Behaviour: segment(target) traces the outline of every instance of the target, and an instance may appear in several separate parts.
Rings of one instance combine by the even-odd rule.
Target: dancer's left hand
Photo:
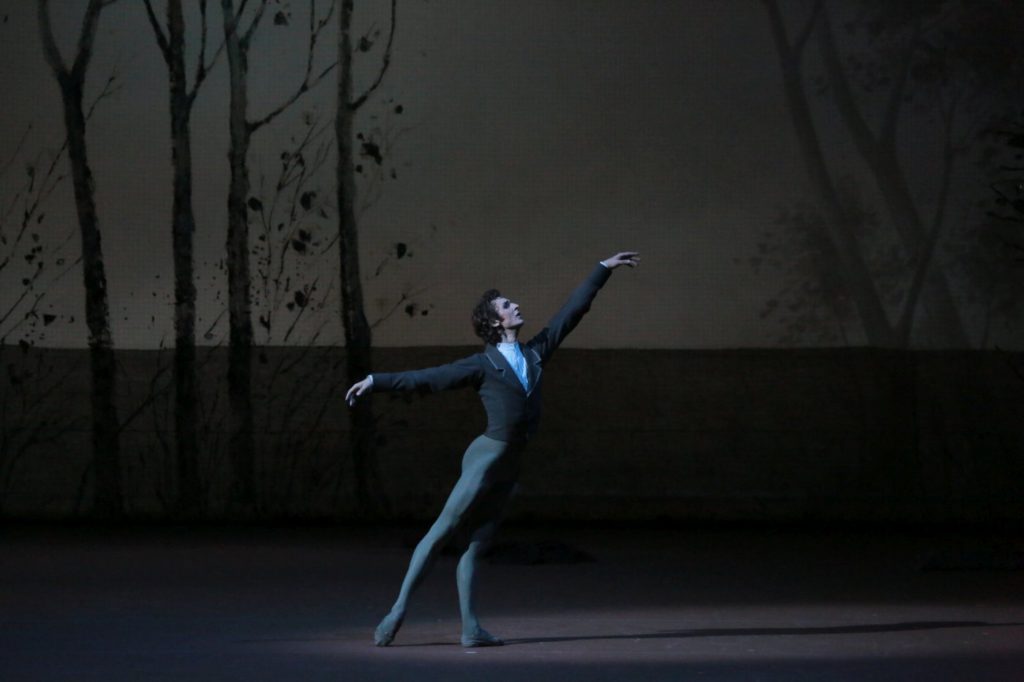
[[[372,379],[369,375],[361,381],[354,384],[352,386],[346,393],[345,400],[350,407],[354,406],[357,397],[371,390],[373,384]]]
[[[634,268],[638,266],[640,261],[638,252],[628,251],[619,253],[601,262],[609,269],[613,270],[621,265],[627,265]]]

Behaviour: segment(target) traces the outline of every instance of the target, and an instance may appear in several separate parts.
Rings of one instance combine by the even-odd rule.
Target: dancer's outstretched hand
[[[352,387],[346,392],[345,400],[350,407],[354,406],[356,398],[370,391],[373,385],[372,378],[368,376],[362,380],[352,385]]]
[[[627,265],[630,267],[638,267],[640,260],[638,252],[627,251],[621,252],[601,262],[612,271],[621,265]]]

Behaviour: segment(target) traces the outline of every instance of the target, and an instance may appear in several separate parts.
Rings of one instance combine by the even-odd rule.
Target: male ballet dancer
[[[376,646],[390,645],[403,621],[410,595],[424,577],[438,552],[456,532],[469,542],[457,565],[457,582],[462,622],[461,644],[465,647],[496,646],[504,643],[481,627],[474,609],[474,591],[477,563],[495,534],[504,509],[516,486],[522,449],[536,430],[540,419],[542,369],[563,340],[574,329],[613,270],[621,265],[638,266],[638,252],[626,251],[600,262],[543,330],[523,345],[517,339],[524,321],[518,305],[494,290],[486,291],[471,314],[475,331],[486,344],[483,352],[438,367],[395,373],[375,373],[354,384],[345,395],[349,405],[369,390],[434,392],[456,387],[473,386],[479,394],[488,416],[487,430],[470,444],[462,459],[462,472],[436,521],[415,549],[395,604],[375,630]]]

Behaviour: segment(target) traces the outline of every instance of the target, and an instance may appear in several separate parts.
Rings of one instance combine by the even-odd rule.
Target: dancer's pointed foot
[[[380,622],[375,631],[374,639],[376,646],[382,647],[387,646],[393,641],[404,619],[404,614],[397,613],[393,610]]]
[[[477,627],[471,634],[462,634],[461,641],[462,646],[468,648],[477,647],[501,646],[505,643],[501,639],[491,634],[482,628]]]

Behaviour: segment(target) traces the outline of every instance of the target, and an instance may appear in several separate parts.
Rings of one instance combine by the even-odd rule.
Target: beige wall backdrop
[[[746,0],[669,2],[400,0],[392,67],[357,121],[357,130],[384,150],[382,165],[365,155],[360,179],[362,256],[368,310],[379,347],[473,344],[467,313],[479,292],[494,285],[520,302],[531,329],[536,331],[593,263],[623,247],[643,252],[643,268],[616,275],[569,346],[589,348],[708,348],[864,345],[867,339],[843,292],[827,289],[791,315],[780,314],[803,282],[819,287],[831,268],[784,231],[796,222],[782,220],[815,201],[799,151],[764,5]],[[171,177],[166,71],[140,0],[121,0],[103,12],[86,86],[92,99],[113,75],[115,90],[98,104],[87,128],[108,276],[114,341],[119,348],[151,349],[172,342]],[[254,193],[268,206],[282,153],[311,125],[322,124],[329,156],[307,185],[320,209],[303,223],[319,246],[312,254],[284,263],[293,283],[316,281],[323,309],[302,319],[286,341],[281,323],[270,336],[256,324],[258,343],[291,344],[339,342],[331,132],[335,84],[331,77],[257,136],[250,162]],[[42,57],[34,2],[3,0],[0,30],[0,155],[5,165],[0,199],[15,206],[30,164],[41,172],[64,139],[58,89]],[[200,343],[213,345],[226,337],[224,254],[227,179],[227,68],[221,57],[199,95],[194,115],[196,254]],[[7,343],[84,347],[84,304],[71,182],[64,179],[46,201],[43,221],[32,228],[46,249],[48,271],[34,289],[51,324],[0,329]],[[975,203],[987,190],[967,157],[956,168],[936,267],[945,268],[974,347],[1022,347],[1019,310],[991,305],[1008,279],[982,284],[960,272],[968,249],[960,239],[984,219]],[[263,23],[251,52],[251,115],[268,111],[295,89],[305,64],[306,2],[270,3],[284,20]],[[889,217],[829,98],[808,88],[810,100],[836,180],[874,222],[874,238],[889,229]],[[901,159],[923,216],[934,213],[941,137],[929,107],[906,108],[899,125]],[[83,2],[51,2],[59,44],[68,56],[73,48]],[[911,276],[880,257],[877,266],[890,314],[896,315]],[[388,26],[387,1],[356,3],[357,33],[373,36]],[[24,261],[1,272],[0,305],[6,310],[23,294]],[[378,69],[385,36],[378,35],[370,50],[357,53],[357,89],[365,88]],[[195,3],[188,3],[189,72],[197,59],[198,17]],[[336,51],[333,20],[321,43],[317,69],[331,62]],[[289,319],[283,300],[260,299],[255,311]],[[221,42],[220,4],[211,2],[210,51]],[[798,3],[782,3],[793,32],[800,23]],[[808,80],[821,70],[816,48],[806,53]],[[871,250],[902,256],[883,236]],[[943,344],[920,334],[911,342],[920,348]]]

